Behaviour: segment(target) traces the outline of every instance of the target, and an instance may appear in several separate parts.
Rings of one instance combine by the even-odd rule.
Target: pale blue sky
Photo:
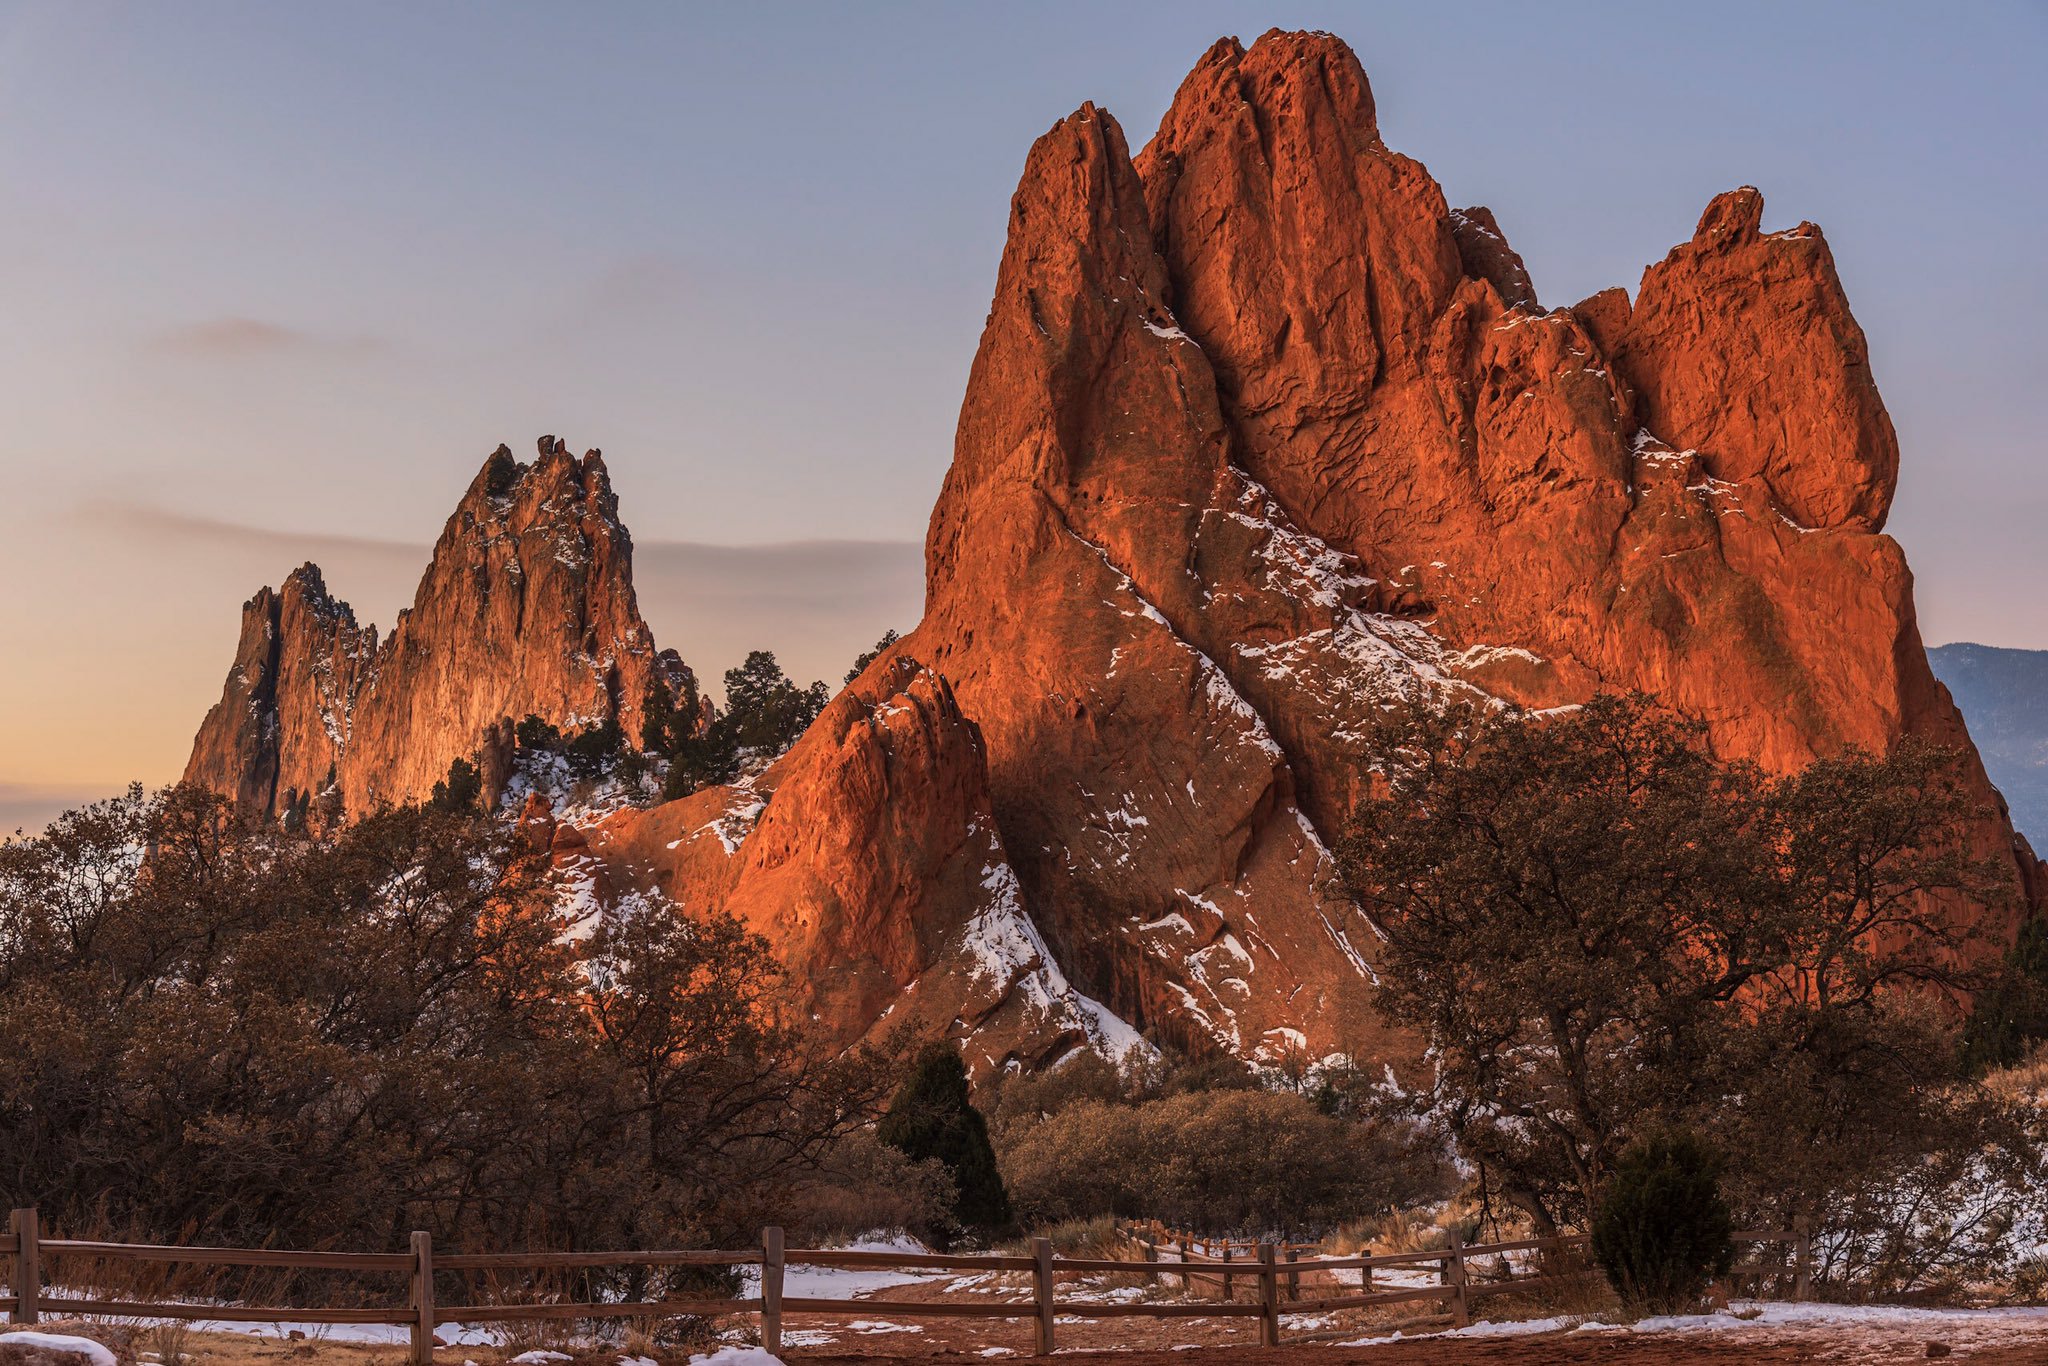
[[[1711,194],[1747,181],[1765,190],[1767,226],[1812,218],[1826,227],[1906,451],[1894,524],[1918,573],[1928,637],[2048,647],[2043,228],[2048,218],[2048,11],[2040,4],[1673,5],[993,4],[920,5],[0,4],[0,374],[5,374],[0,513],[0,802],[172,777],[230,658],[240,600],[311,554],[368,619],[389,624],[441,519],[489,449],[551,432],[606,451],[629,524],[643,544],[887,540],[849,581],[845,548],[666,557],[683,570],[648,594],[655,633],[712,676],[737,660],[745,634],[835,683],[853,646],[916,613],[916,542],[950,455],[952,423],[994,277],[1010,193],[1030,140],[1085,99],[1106,105],[1142,144],[1186,69],[1218,35],[1325,27],[1350,40],[1372,76],[1388,143],[1425,161],[1455,204],[1490,204],[1552,305],[1624,283],[1688,233]],[[703,566],[774,565],[775,589],[752,598]],[[707,604],[746,598],[739,626]]]

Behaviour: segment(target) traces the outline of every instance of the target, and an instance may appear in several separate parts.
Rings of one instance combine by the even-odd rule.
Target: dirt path
[[[1722,1341],[1677,1334],[1624,1338],[1590,1334],[1559,1334],[1490,1340],[1425,1340],[1356,1348],[1309,1345],[1268,1349],[1249,1347],[1062,1353],[1059,1360],[1081,1366],[1310,1366],[1444,1366],[1448,1363],[1511,1363],[1515,1366],[1673,1366],[1677,1363],[1705,1364],[1833,1362],[1902,1362],[1926,1359],[1926,1341],[1872,1342],[1859,1335],[1844,1335],[1834,1343],[1801,1340],[1796,1342]],[[2048,1341],[2035,1345],[1957,1347],[1949,1360],[1973,1362],[1980,1366],[2041,1366],[2048,1361]],[[903,1356],[845,1355],[797,1350],[784,1353],[792,1366],[902,1366]],[[1002,1359],[948,1352],[918,1358],[936,1362],[977,1362]]]

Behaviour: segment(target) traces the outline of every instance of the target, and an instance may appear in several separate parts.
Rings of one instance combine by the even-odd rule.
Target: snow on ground
[[[692,1355],[691,1366],[784,1366],[782,1360],[762,1348],[755,1346],[727,1346],[709,1354]]]
[[[1338,1346],[1370,1346],[1426,1338],[1473,1338],[1526,1335],[1569,1331],[1647,1334],[1744,1334],[1777,1341],[1801,1340],[1872,1349],[1884,1344],[1943,1342],[1952,1348],[2004,1346],[2022,1342],[2048,1343],[2048,1308],[1928,1309],[1893,1306],[1738,1301],[1728,1309],[1702,1315],[1655,1317],[1615,1324],[1571,1316],[1500,1322],[1483,1321],[1466,1328],[1419,1334],[1399,1333],[1348,1340]]]
[[[233,1334],[249,1337],[288,1339],[292,1332],[302,1333],[306,1342],[316,1343],[324,1341],[368,1345],[405,1345],[410,1343],[410,1326],[392,1325],[335,1325],[290,1321],[282,1321],[253,1324],[241,1321],[207,1321],[194,1321],[190,1326],[194,1332]],[[436,1327],[436,1335],[449,1346],[491,1346],[503,1344],[503,1333],[498,1327],[469,1326],[445,1322]]]
[[[952,1273],[930,1269],[884,1269],[808,1266],[791,1260],[785,1268],[783,1294],[789,1298],[855,1299],[885,1288],[932,1279],[943,1279]],[[906,1234],[869,1234],[834,1251],[928,1253],[930,1249]],[[751,1296],[759,1293],[759,1267],[742,1269],[746,1285],[741,1294]]]
[[[1739,1332],[1760,1329],[1796,1332],[1801,1335],[1837,1336],[1846,1331],[1864,1335],[1903,1335],[1922,1340],[1941,1340],[1953,1346],[1982,1346],[2027,1339],[2048,1343],[2048,1308],[2016,1307],[1981,1309],[1947,1309],[1873,1305],[1756,1302],[1738,1303],[1730,1313],[1645,1319],[1631,1326],[1635,1332]]]
[[[0,1346],[10,1345],[25,1348],[40,1348],[51,1351],[79,1354],[98,1366],[116,1366],[116,1355],[102,1344],[87,1338],[30,1331],[15,1331],[0,1334]]]
[[[860,1299],[888,1287],[948,1277],[954,1273],[931,1269],[859,1269],[810,1266],[792,1262],[785,1269],[784,1294],[792,1298]],[[410,1341],[410,1327],[399,1325],[329,1325],[290,1321],[258,1323],[211,1321],[193,1322],[192,1330],[283,1340],[298,1331],[308,1343],[329,1342],[371,1345],[404,1345]],[[827,1346],[836,1342],[838,1333],[865,1335],[923,1332],[922,1326],[877,1320],[858,1320],[830,1329],[802,1329],[785,1332],[785,1342],[792,1346]],[[435,1333],[448,1346],[494,1346],[504,1342],[501,1327],[443,1322]],[[926,1254],[931,1250],[908,1234],[872,1233],[837,1250]],[[776,1360],[757,1349],[732,1347],[711,1356],[692,1359],[724,1366],[759,1366]],[[744,1296],[759,1295],[759,1267],[741,1268]],[[534,1366],[569,1357],[528,1353],[516,1360]],[[65,1292],[51,1288],[45,1295],[60,1296]],[[115,1366],[111,1355],[102,1366]]]

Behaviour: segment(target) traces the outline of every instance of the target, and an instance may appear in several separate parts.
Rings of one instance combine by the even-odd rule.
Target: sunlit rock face
[[[1902,552],[1882,531],[1899,452],[1824,239],[1811,224],[1766,234],[1754,189],[1717,197],[1692,238],[1646,272],[1633,307],[1621,290],[1548,312],[1491,212],[1450,207],[1424,167],[1381,142],[1366,74],[1336,38],[1274,32],[1248,49],[1226,39],[1203,57],[1136,158],[1112,116],[1086,105],[1034,146],[1012,205],[1009,240],[961,416],[954,462],[930,525],[927,619],[902,648],[945,675],[986,739],[992,806],[1031,913],[1073,980],[1143,1029],[1246,1053],[1376,1051],[1386,1043],[1364,1000],[1374,938],[1332,886],[1326,847],[1348,816],[1363,765],[1369,709],[1388,694],[1467,689],[1537,707],[1568,705],[1603,689],[1643,688],[1706,720],[1718,751],[1784,771],[1854,743],[1879,750],[1906,734],[1953,744],[1987,810],[1977,840],[2024,877],[2036,866],[2001,816],[1954,709],[1925,666]]]
[[[509,744],[509,724],[533,713],[566,730],[618,719],[635,735],[650,682],[680,680],[682,665],[672,653],[657,654],[632,587],[631,544],[599,452],[573,457],[563,442],[547,436],[535,461],[521,465],[503,446],[489,458],[449,518],[411,606],[381,642],[374,627],[359,627],[349,606],[329,596],[317,566],[307,565],[245,603],[241,637],[222,697],[201,725],[184,778],[230,795],[248,815],[277,818],[304,795],[338,794],[347,813],[425,797],[457,757],[490,759]]]

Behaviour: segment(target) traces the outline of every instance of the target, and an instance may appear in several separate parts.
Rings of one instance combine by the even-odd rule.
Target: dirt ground
[[[1669,1335],[1617,1340],[1579,1333],[1492,1340],[1428,1340],[1354,1348],[1306,1345],[1269,1349],[1233,1347],[1188,1350],[1060,1353],[1061,1362],[1107,1366],[1349,1366],[1443,1366],[1458,1363],[1498,1363],[1516,1366],[1669,1366],[1673,1363],[1760,1363],[1906,1361],[1926,1359],[1926,1343],[1871,1344],[1845,1341],[1833,1348],[1811,1343],[1714,1342]],[[1997,1366],[2048,1363],[2048,1342],[2037,1346],[1956,1350],[1948,1359]],[[901,1357],[814,1354],[798,1351],[785,1354],[793,1366],[900,1366]],[[981,1361],[979,1356],[946,1354],[922,1358],[938,1362]]]
[[[1388,1310],[1282,1314],[1282,1331],[1290,1346],[1258,1348],[1255,1318],[1058,1317],[1056,1333],[1061,1361],[1118,1366],[1405,1366],[1411,1363],[1517,1363],[1526,1366],[1663,1366],[1667,1363],[1904,1362],[1936,1358],[1998,1366],[2048,1362],[2048,1311],[1852,1311],[1825,1306],[1745,1308],[1738,1319],[1679,1328],[1530,1331],[1547,1325],[1573,1324],[1612,1305],[1500,1295],[1486,1306],[1497,1327],[1482,1325],[1467,1337],[1422,1337],[1448,1327],[1449,1319]],[[852,1301],[861,1308],[842,1317],[792,1312],[785,1317],[782,1357],[791,1366],[907,1366],[911,1362],[979,1363],[1033,1360],[1034,1337],[1030,1320],[919,1316],[904,1312],[918,1303],[1015,1300],[1029,1290],[1014,1277],[998,1275],[940,1277],[885,1287]],[[159,1329],[80,1324],[73,1331],[123,1344],[138,1366],[403,1366],[403,1347],[359,1344],[320,1337],[290,1339],[277,1325],[250,1331],[178,1335]],[[572,1346],[538,1327],[501,1346],[449,1346],[435,1353],[440,1366],[500,1366],[533,1347],[568,1351],[575,1366],[618,1366],[622,1357],[637,1356],[661,1366],[687,1366],[694,1352],[709,1352],[720,1338],[694,1346],[653,1347],[643,1338],[604,1348]],[[1119,1273],[1063,1285],[1061,1299],[1073,1305],[1134,1304],[1179,1295],[1138,1276]],[[708,1325],[729,1342],[751,1336],[759,1320],[746,1315]],[[1339,1342],[1398,1335],[1406,1340],[1343,1347]]]
[[[1498,1339],[1423,1339],[1361,1348],[1308,1344],[1264,1350],[1250,1345],[1105,1351],[1061,1351],[1059,1361],[1077,1366],[1360,1366],[1654,1366],[1727,1366],[1819,1362],[1907,1362],[1927,1359],[1925,1340],[1872,1341],[1845,1337],[1837,1341],[1717,1341],[1692,1335],[1665,1334],[1636,1337],[1562,1333]],[[405,1353],[395,1348],[332,1343],[283,1345],[209,1335],[188,1348],[195,1361],[213,1366],[401,1366]],[[906,1351],[851,1355],[834,1349],[787,1348],[782,1356],[793,1366],[903,1366],[907,1360],[952,1363],[1031,1360],[1027,1344],[1015,1356],[990,1358],[976,1351],[947,1350],[933,1343],[905,1344]],[[1957,1346],[1949,1359],[1984,1366],[2048,1365],[2048,1340],[2037,1345]],[[498,1352],[449,1348],[436,1355],[451,1366],[503,1360]],[[614,1366],[620,1352],[578,1354],[578,1366]],[[662,1354],[664,1362],[688,1363],[689,1354]]]
[[[1214,1327],[1240,1330],[1225,1337],[1179,1325],[1126,1320],[1112,1324],[1061,1324],[1060,1360],[1079,1366],[1446,1366],[1509,1366],[1672,1366],[1677,1362],[1719,1366],[1816,1362],[1905,1362],[1929,1359],[1928,1338],[1906,1333],[1697,1334],[1693,1333],[1622,1334],[1560,1332],[1496,1338],[1426,1338],[1354,1348],[1313,1342],[1267,1350],[1253,1345],[1245,1325],[1215,1323]],[[787,1346],[781,1355],[792,1366],[906,1366],[906,1362],[967,1363],[1034,1360],[1027,1324],[997,1324],[965,1329],[958,1337],[941,1331],[866,1333],[840,1324],[833,1346]],[[402,1348],[331,1342],[289,1342],[252,1334],[195,1334],[180,1346],[196,1366],[403,1366]],[[1985,1366],[2048,1366],[2048,1335],[2037,1342],[1951,1343],[1950,1360]],[[435,1354],[449,1366],[495,1366],[515,1353],[503,1349],[450,1347]],[[574,1366],[615,1366],[623,1352],[615,1349],[576,1351]],[[662,1366],[687,1366],[691,1351],[659,1351]],[[791,1318],[792,1337],[827,1321]],[[849,1352],[844,1337],[869,1338],[874,1350]],[[1115,1339],[1131,1345],[1111,1351],[1090,1346]]]

